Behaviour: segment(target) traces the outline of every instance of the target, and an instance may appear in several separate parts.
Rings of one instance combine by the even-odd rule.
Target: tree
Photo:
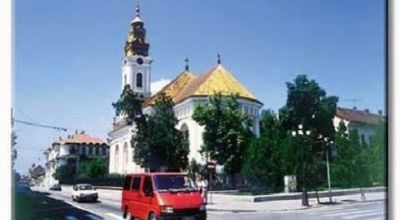
[[[99,157],[96,157],[91,159],[83,161],[79,166],[79,177],[87,177],[94,178],[103,177],[107,175],[108,171],[107,161],[106,160]]]
[[[233,187],[235,187],[235,181],[234,174],[239,173],[243,162],[245,152],[253,135],[251,128],[252,120],[241,111],[237,99],[238,95],[223,96],[219,93],[214,95],[209,97],[209,103],[205,105],[198,105],[195,110],[192,118],[201,125],[205,127],[205,131],[203,134],[203,143],[201,152],[207,156],[209,160],[214,160],[219,164],[224,166],[224,170],[231,178]]]
[[[341,187],[363,187],[369,185],[369,176],[368,153],[368,149],[362,147],[359,136],[357,130],[348,130],[343,121],[341,121],[335,136],[335,145],[337,152],[338,158],[333,161],[332,166],[332,182],[334,186]]]
[[[383,185],[387,186],[387,174],[388,162],[387,157],[388,159],[387,148],[387,124],[384,120],[376,127],[375,134],[372,138],[372,143],[371,141],[370,149],[371,153],[369,155],[371,156],[370,160],[371,168],[371,179],[375,185]]]
[[[163,93],[161,93],[152,107],[153,113],[150,115],[143,116],[141,121],[136,120],[137,131],[136,135],[132,138],[131,143],[134,148],[134,158],[135,162],[143,167],[148,168],[153,171],[162,170],[178,171],[182,169],[186,169],[188,165],[189,143],[184,137],[183,133],[176,129],[178,122],[176,118],[175,118],[172,99]]]
[[[261,113],[260,128],[260,138],[254,138],[246,152],[244,161],[242,171],[250,185],[252,189],[253,193],[270,192],[280,192],[283,188],[283,179],[290,162],[284,159],[290,155],[286,155],[285,149],[287,149],[287,136],[285,131],[283,130],[279,120],[272,110],[263,110]]]
[[[54,179],[62,181],[68,179],[72,179],[74,177],[75,171],[70,166],[66,165],[62,165],[62,166],[57,167],[54,173],[53,172],[53,177]]]
[[[130,124],[131,124],[142,117],[142,108],[143,100],[137,98],[137,94],[135,94],[132,90],[128,84],[124,88],[119,100],[116,101],[118,102],[112,103],[112,105],[116,111],[116,115],[124,115],[129,125]]]
[[[285,130],[290,131],[297,130],[299,123],[303,125],[304,130],[311,130],[311,136],[296,136],[292,142],[296,147],[295,153],[296,157],[296,171],[298,180],[305,180],[299,182],[298,186],[315,188],[319,186],[324,178],[324,152],[321,143],[317,142],[320,135],[328,137],[332,140],[334,139],[335,129],[333,123],[333,119],[335,115],[338,98],[334,96],[327,96],[325,90],[319,86],[315,80],[308,80],[307,75],[298,75],[293,83],[287,82],[287,101],[285,106],[279,110],[279,116]]]

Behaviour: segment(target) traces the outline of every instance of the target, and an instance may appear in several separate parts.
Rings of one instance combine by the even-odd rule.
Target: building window
[[[115,153],[114,158],[115,156],[114,161],[114,171],[117,172],[118,172],[118,167],[119,163],[118,158],[119,160],[118,156],[119,152],[119,147],[117,144],[115,148]]]
[[[365,139],[365,135],[363,133],[361,136],[361,142],[364,147],[366,143]]]
[[[104,147],[102,147],[102,155],[106,155],[106,148]]]
[[[138,88],[142,88],[143,86],[143,75],[140,73],[139,72],[136,76],[136,87]]]
[[[124,75],[124,86],[127,85],[127,77],[128,76]]]
[[[84,154],[85,156],[86,152],[86,147],[84,146],[82,146],[82,154]]]
[[[91,147],[89,147],[89,153],[87,154],[92,155],[93,153],[93,148]]]
[[[99,155],[101,153],[99,151],[101,150],[99,148],[101,147],[96,147],[95,151],[95,155]]]
[[[127,172],[128,158],[128,144],[126,143],[124,144],[123,153],[123,172],[125,173]]]

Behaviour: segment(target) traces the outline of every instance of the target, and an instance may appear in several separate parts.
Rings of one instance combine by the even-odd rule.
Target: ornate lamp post
[[[304,145],[302,148],[302,162],[301,160],[302,166],[302,181],[303,185],[302,194],[302,205],[305,206],[309,206],[307,191],[305,180],[305,169],[304,150]],[[309,130],[304,131],[303,129],[303,125],[301,124],[298,125],[298,129],[296,132],[296,130],[291,132],[292,136],[294,137],[298,135],[299,136],[307,135],[308,137],[311,133],[311,131]]]

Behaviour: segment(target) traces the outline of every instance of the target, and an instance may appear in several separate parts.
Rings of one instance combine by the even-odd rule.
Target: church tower
[[[124,51],[125,55],[122,62],[122,81],[121,92],[126,85],[129,85],[133,92],[139,96],[137,97],[144,100],[150,97],[151,93],[150,86],[151,76],[151,72],[150,74],[152,60],[149,54],[149,45],[146,41],[146,30],[144,27],[144,23],[140,16],[140,9],[138,5],[136,9],[136,14],[134,18],[131,22],[131,27],[129,32],[128,39],[125,44]]]

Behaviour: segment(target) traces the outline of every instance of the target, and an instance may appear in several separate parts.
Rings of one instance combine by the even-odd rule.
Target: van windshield
[[[156,175],[158,176],[154,176],[154,180],[155,186],[157,191],[191,191],[196,190],[194,184],[191,179],[187,176],[183,175]]]

